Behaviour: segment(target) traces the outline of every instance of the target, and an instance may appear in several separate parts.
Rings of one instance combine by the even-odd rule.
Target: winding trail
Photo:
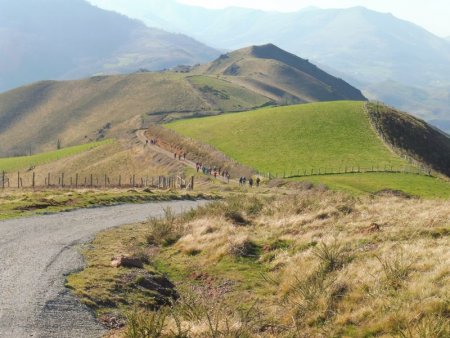
[[[144,130],[139,130],[135,133],[139,141],[147,147],[152,150],[159,153],[164,155],[170,159],[174,161],[177,161],[183,165],[191,168],[196,169],[196,163],[187,159],[179,160],[174,159],[174,153],[157,145],[146,143],[147,139],[145,135],[146,129],[142,129]],[[220,175],[219,175],[214,179],[217,179],[225,183],[229,183],[228,180]],[[231,178],[230,181],[232,181]]]
[[[86,209],[52,215],[12,220],[0,222],[0,337],[16,338],[27,337],[81,337],[99,337],[106,331],[95,319],[93,313],[70,294],[69,290],[64,287],[65,277],[69,273],[83,268],[83,259],[76,246],[90,241],[96,233],[102,230],[122,225],[144,221],[150,216],[157,217],[163,215],[163,208],[170,207],[178,213],[196,207],[207,202],[201,201],[176,201],[133,205],[123,205],[104,208]]]

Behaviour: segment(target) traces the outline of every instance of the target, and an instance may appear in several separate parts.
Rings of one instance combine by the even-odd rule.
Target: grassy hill
[[[402,168],[412,166],[406,160],[389,149],[372,126],[368,115],[364,110],[364,102],[341,101],[337,102],[316,103],[285,107],[260,109],[255,111],[204,118],[177,121],[166,126],[179,133],[212,145],[232,158],[261,172],[279,176],[305,170],[340,171],[353,168]],[[396,189],[419,195],[446,197],[450,196],[450,185],[442,180],[436,180],[417,175],[403,174],[353,174],[351,175],[333,175],[302,179],[326,184],[333,188],[355,191],[373,192],[384,189]],[[424,136],[420,131],[416,131],[416,138]],[[441,152],[447,149],[441,145]],[[443,157],[449,156],[442,152]],[[446,143],[450,144],[448,137]]]
[[[176,111],[205,110],[211,109],[182,76],[171,74],[144,73],[124,76],[95,77],[83,80],[62,82],[41,82],[14,90],[0,95],[0,156],[10,156],[27,153],[31,147],[32,153],[56,149],[56,140],[61,139],[63,146],[75,145],[91,140],[122,135],[141,126],[142,118],[152,113]]]
[[[406,162],[389,151],[371,128],[368,118],[363,112],[363,102],[340,101],[340,102],[316,103],[284,107],[262,109],[249,112],[197,119],[177,121],[166,126],[186,136],[195,138],[211,144],[238,161],[249,165],[263,172],[281,173],[298,169],[351,167],[381,165],[397,166],[406,165]]]
[[[324,72],[308,61],[287,52],[270,43],[266,45],[249,47],[223,55],[217,60],[206,66],[205,73],[223,77],[229,81],[242,85],[282,103],[300,103],[318,101],[353,100],[365,100],[361,92],[347,83]]]
[[[70,157],[87,151],[92,149],[106,145],[112,143],[112,140],[105,140],[103,141],[90,143],[61,149],[49,152],[29,156],[6,158],[0,158],[0,172],[4,171],[10,173],[18,170],[29,169],[42,165]]]
[[[0,156],[5,157],[54,150],[59,138],[65,147],[102,139],[106,137],[130,137],[136,129],[147,126],[151,122],[157,122],[194,115],[208,115],[224,112],[249,110],[272,104],[332,100],[343,98],[364,99],[358,90],[320,70],[308,62],[270,45],[245,49],[220,58],[214,63],[190,69],[186,68],[156,73],[147,72],[110,76],[96,76],[82,80],[61,82],[51,81],[39,82],[0,94]],[[233,68],[235,64],[229,62],[240,57],[240,76],[219,74],[221,67]],[[259,69],[259,75],[253,75]]]

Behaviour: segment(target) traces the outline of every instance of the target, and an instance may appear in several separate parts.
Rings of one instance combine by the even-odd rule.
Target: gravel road
[[[16,338],[27,337],[100,337],[104,332],[104,328],[95,320],[91,311],[76,300],[64,286],[66,275],[83,267],[83,260],[77,249],[77,245],[91,240],[97,232],[111,227],[143,221],[152,216],[156,217],[163,214],[163,208],[170,207],[175,211],[180,212],[197,206],[205,202],[178,201],[133,205],[123,205],[105,208],[85,209],[66,213],[0,222],[0,337]]]

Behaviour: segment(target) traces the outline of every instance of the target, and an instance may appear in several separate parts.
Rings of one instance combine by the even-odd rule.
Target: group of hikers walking
[[[222,178],[227,179],[228,183],[231,177],[230,173],[226,170],[222,170],[222,168],[217,168],[216,166],[212,167],[210,167],[206,166],[199,162],[197,162],[196,165],[196,171],[198,172],[202,171],[203,174],[207,175],[211,175],[215,177],[216,178],[219,176],[224,177]]]
[[[241,186],[245,186],[248,180],[249,187],[253,187],[256,182],[256,187],[259,187],[261,182],[261,180],[258,176],[255,180],[251,177],[247,180],[248,179],[244,176],[243,176],[239,178],[239,185]]]
[[[221,177],[229,183],[231,176],[228,170],[215,167],[217,166],[207,166],[200,162],[196,162],[196,169],[197,173],[201,172],[206,175],[214,176],[214,178]],[[239,185],[244,186],[248,183],[250,187],[254,186],[259,187],[261,182],[260,176],[255,179],[251,177],[247,179],[245,176],[239,177]],[[187,152],[178,149],[173,153],[174,159],[182,160],[186,160]],[[146,139],[146,144],[156,145],[160,146],[156,138]]]
[[[185,152],[174,152],[174,159],[178,159],[177,158],[180,160],[186,160],[186,157],[187,153]]]

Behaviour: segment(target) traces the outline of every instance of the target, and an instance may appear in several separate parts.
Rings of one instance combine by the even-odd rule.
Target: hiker
[[[257,176],[256,182],[256,186],[259,187],[260,185],[261,179],[258,177]]]
[[[230,182],[230,174],[228,173],[226,175],[228,185]]]
[[[249,181],[249,185],[251,189],[253,186],[253,182],[254,184],[253,178],[250,178]]]

